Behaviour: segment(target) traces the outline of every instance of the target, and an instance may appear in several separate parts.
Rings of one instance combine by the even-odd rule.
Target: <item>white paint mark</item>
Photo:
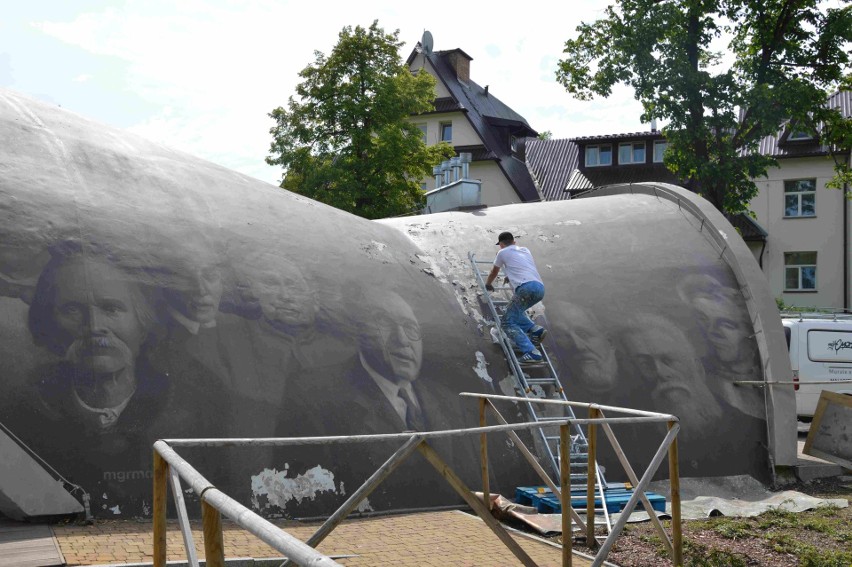
[[[484,381],[490,384],[494,382],[488,373],[487,368],[488,363],[486,362],[484,354],[480,351],[475,352],[476,364],[473,369],[480,378]]]
[[[121,506],[117,505],[108,509],[115,515],[119,515],[121,514],[120,507]]]
[[[108,495],[105,493],[102,494],[102,499],[106,500],[107,498],[108,500]]]
[[[728,240],[728,236],[727,235],[724,231],[720,230],[719,229],[719,234],[721,235],[724,240]]]
[[[366,512],[370,512],[374,511],[374,510],[370,503],[368,498],[361,501],[356,509],[356,511],[361,513]]]
[[[258,496],[266,496],[269,505],[284,508],[290,500],[295,500],[298,505],[303,499],[314,499],[320,492],[336,492],[333,473],[317,465],[304,473],[291,478],[287,476],[289,471],[287,466],[281,473],[276,469],[265,469],[258,474],[251,477],[253,500],[256,500]]]

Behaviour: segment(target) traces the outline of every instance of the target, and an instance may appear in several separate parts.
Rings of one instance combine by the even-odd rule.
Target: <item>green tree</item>
[[[852,38],[852,11],[849,7],[825,9],[818,0],[618,0],[606,10],[604,19],[576,27],[577,37],[566,42],[563,59],[558,63],[557,80],[576,98],[587,100],[596,95],[607,97],[617,83],[632,87],[644,110],[641,120],[662,119],[668,123],[664,131],[669,143],[664,162],[672,171],[721,210],[731,213],[744,212],[757,190],[751,179],[764,175],[775,160],[756,151],[760,140],[789,121],[799,129],[816,130],[819,124],[826,124],[826,129],[841,133],[849,124],[836,110],[825,107],[827,96],[836,89],[849,71],[849,43]],[[841,147],[843,135],[832,142],[832,150],[850,149]],[[838,176],[848,172],[848,167],[839,165]]]
[[[427,73],[412,74],[399,57],[398,30],[388,35],[375,20],[369,28],[346,26],[340,32],[338,42],[328,56],[316,50],[315,61],[299,73],[303,80],[296,88],[297,98],[290,96],[287,108],[278,107],[270,113],[276,124],[270,131],[273,137],[267,164],[284,166],[283,187],[366,218],[382,218],[411,212],[422,206],[424,199],[419,181],[431,175],[432,167],[453,154],[452,147],[445,143],[429,147],[424,144],[421,130],[410,121],[410,116],[433,110],[435,79]]]

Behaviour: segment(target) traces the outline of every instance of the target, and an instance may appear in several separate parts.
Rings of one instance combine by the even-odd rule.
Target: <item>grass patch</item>
[[[711,529],[723,537],[730,539],[738,539],[758,536],[753,532],[754,524],[747,519],[731,518],[722,518],[714,521]]]
[[[684,559],[686,567],[747,567],[748,564],[745,558],[738,554],[716,549],[710,548],[704,545],[685,540],[684,543]]]

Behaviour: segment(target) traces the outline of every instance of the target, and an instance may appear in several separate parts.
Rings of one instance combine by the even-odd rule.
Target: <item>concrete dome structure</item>
[[[11,468],[0,469],[0,511],[23,518],[56,513],[55,499],[43,492],[45,463],[91,496],[95,515],[127,517],[150,515],[151,444],[158,438],[324,435],[397,432],[412,426],[385,393],[405,386],[425,415],[419,426],[434,430],[477,425],[476,404],[455,394],[462,391],[512,393],[506,362],[491,338],[478,301],[466,253],[490,260],[497,233],[511,229],[535,255],[548,290],[538,314],[551,330],[550,344],[570,398],[674,413],[682,419],[681,470],[685,476],[751,475],[766,479],[772,464],[791,464],[796,454],[793,395],[733,386],[733,380],[789,380],[782,328],[762,275],[735,231],[705,201],[679,188],[652,185],[608,189],[591,198],[370,222],[237,173],[3,89],[0,93],[0,365],[1,447],[17,447]],[[187,450],[187,459],[219,487],[263,513],[302,517],[330,511],[390,454],[393,446],[346,451]],[[457,501],[430,469],[413,462],[369,498],[375,510],[433,506]],[[499,439],[490,454],[499,472],[491,488],[508,493],[531,478],[511,448]],[[478,450],[471,440],[436,447],[472,486],[478,486]],[[658,437],[624,430],[630,455],[641,465]]]

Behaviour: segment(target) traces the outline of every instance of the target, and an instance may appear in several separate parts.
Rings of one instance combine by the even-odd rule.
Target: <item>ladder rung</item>
[[[531,385],[552,384],[558,384],[557,380],[553,377],[544,377],[540,378],[526,378],[527,383]]]

